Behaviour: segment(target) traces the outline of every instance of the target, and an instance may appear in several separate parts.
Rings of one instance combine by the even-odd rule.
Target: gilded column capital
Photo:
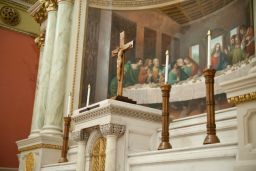
[[[68,2],[73,3],[75,1],[73,0],[57,0],[57,3],[64,2]]]
[[[56,11],[57,9],[57,1],[55,0],[43,0],[45,1],[44,4],[45,7],[47,12],[52,11]]]
[[[45,21],[47,17],[47,13],[46,8],[43,1],[41,1],[39,2],[43,4],[40,5],[40,9],[39,7],[38,10],[35,11],[32,15],[36,22],[40,24],[44,22],[42,21]]]
[[[103,136],[110,135],[117,135],[115,136],[119,137],[125,133],[125,131],[126,127],[123,125],[108,123],[110,124],[100,125],[100,130]]]
[[[44,31],[42,32],[41,32],[39,36],[34,39],[36,40],[34,40],[38,48],[40,48],[44,46],[45,42],[45,31]]]
[[[72,132],[71,136],[73,140],[77,142],[80,141],[87,141],[89,137],[90,134],[85,130],[80,130],[82,131],[78,131]]]

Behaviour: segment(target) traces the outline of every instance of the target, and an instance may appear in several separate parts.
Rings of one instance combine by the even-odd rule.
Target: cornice
[[[256,99],[256,92],[253,92],[249,93],[241,95],[228,98],[228,102],[231,104],[235,104],[236,105],[252,101],[255,101]]]
[[[0,28],[8,29],[9,30],[24,34],[30,36],[34,38],[38,37],[38,35],[34,33],[29,32],[19,29],[15,28],[10,26],[4,25],[0,23]]]
[[[105,116],[110,115],[117,116],[115,115],[126,117],[134,118],[142,120],[144,120],[152,122],[161,122],[161,114],[160,114],[153,112],[135,109],[131,107],[126,107],[115,104],[112,103],[107,105],[90,110],[82,113],[78,114],[72,116],[72,120],[73,120],[75,124],[83,122],[90,120],[96,119]]]

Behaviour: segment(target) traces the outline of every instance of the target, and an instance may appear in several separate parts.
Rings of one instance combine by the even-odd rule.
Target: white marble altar
[[[256,101],[255,103],[256,97],[256,73],[251,73],[246,76],[238,78],[230,81],[228,81],[222,84],[221,85],[227,94],[228,100],[232,103],[236,104],[237,108],[238,117],[238,125],[237,123],[238,131],[238,153],[234,171],[255,171],[256,169],[256,125],[255,126],[256,120]]]
[[[234,165],[236,161],[236,156],[238,151],[237,116],[237,109],[233,108],[217,111],[216,116],[217,134],[221,141],[221,144],[209,145],[202,145],[206,134],[206,114],[199,115],[186,118],[173,120],[170,124],[170,139],[173,149],[161,151],[156,151],[160,141],[161,127],[160,123],[149,121],[156,117],[160,120],[161,111],[145,107],[125,103],[112,100],[106,100],[100,103],[100,106],[89,111],[83,111],[84,109],[76,110],[73,119],[75,123],[73,132],[81,137],[81,130],[90,132],[89,139],[71,147],[68,154],[69,163],[56,165],[56,164],[47,165],[43,166],[43,171],[72,170],[79,168],[78,164],[87,171],[89,171],[91,166],[91,150],[96,140],[104,135],[110,135],[108,147],[110,145],[109,151],[112,151],[110,157],[115,158],[113,151],[117,150],[116,156],[116,160],[112,159],[111,164],[116,163],[115,168],[107,168],[110,170],[126,171],[163,170],[180,170],[184,171],[189,170],[200,171],[211,170],[209,171],[218,170],[233,171]],[[109,122],[119,127],[116,132],[110,129]],[[125,126],[125,131],[123,135],[120,126],[121,125]],[[99,125],[100,129],[95,129],[94,125]],[[85,149],[84,154],[80,149]],[[106,149],[106,154],[109,152]],[[83,164],[80,163],[83,159]]]

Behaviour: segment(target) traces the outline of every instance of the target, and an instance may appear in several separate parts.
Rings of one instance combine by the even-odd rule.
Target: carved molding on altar
[[[76,141],[87,141],[89,139],[89,135],[91,135],[84,129],[80,131],[71,132],[73,133],[71,135],[73,140]]]
[[[90,120],[103,116],[110,115],[108,114],[123,116],[135,118],[148,121],[155,122],[161,122],[161,115],[157,115],[157,114],[152,112],[152,113],[144,111],[132,109],[130,108],[121,107],[116,105],[111,104],[104,107],[99,108],[101,109],[97,109],[87,112],[82,113],[84,114],[74,115],[72,119],[75,123],[76,124],[82,122],[86,120]]]
[[[100,125],[100,130],[103,136],[110,135],[116,135],[118,137],[122,136],[125,132],[126,128],[124,125],[115,124],[109,123],[110,124]]]
[[[254,152],[255,154],[256,145],[254,141],[255,135],[254,137],[255,133],[254,131],[255,131],[254,127],[256,119],[256,109],[250,109],[252,110],[248,110],[247,114],[244,115],[243,119],[245,127],[244,130],[245,128],[245,145],[249,151],[250,152]]]
[[[19,149],[19,152],[22,152],[29,151],[42,148],[53,149],[61,150],[62,146],[58,145],[51,144],[47,144],[41,143],[42,144],[37,144],[30,146],[22,148]]]
[[[253,93],[249,93],[233,97],[228,98],[228,102],[232,104],[236,104],[235,105],[248,102],[256,100],[256,92],[251,92]]]
[[[171,5],[179,2],[186,1],[184,0],[141,0],[137,1],[133,0],[95,0],[90,0],[90,4],[88,4],[92,7],[105,9],[120,10],[131,10],[144,9],[157,8],[162,7],[167,5]]]

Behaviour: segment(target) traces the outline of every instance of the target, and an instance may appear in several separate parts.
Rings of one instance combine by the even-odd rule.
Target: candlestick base
[[[211,134],[207,135],[205,139],[203,144],[205,145],[208,144],[220,143],[220,141],[218,137],[216,136],[218,135],[209,135]]]
[[[115,96],[110,99],[112,99],[124,102],[134,104],[138,103],[137,102],[133,100],[128,98],[129,97],[121,96]]]
[[[59,159],[58,163],[61,163],[68,162],[68,159],[67,158],[63,158],[63,157]]]
[[[158,148],[158,150],[160,150],[171,149],[172,147],[170,143],[168,142],[161,142]]]

